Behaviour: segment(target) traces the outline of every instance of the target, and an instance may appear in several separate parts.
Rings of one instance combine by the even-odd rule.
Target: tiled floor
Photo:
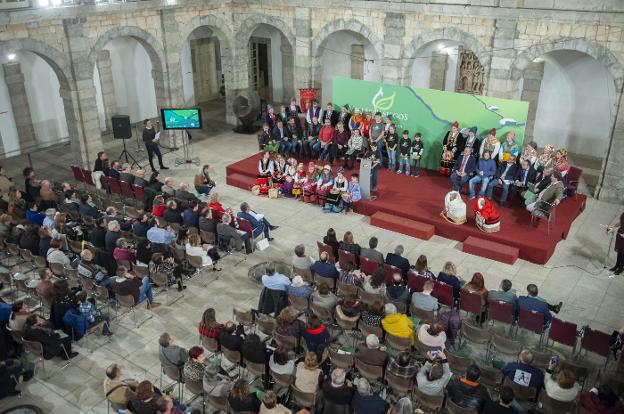
[[[365,244],[372,235],[378,236],[380,250],[387,253],[398,243],[404,244],[408,259],[413,262],[420,253],[428,256],[432,268],[436,273],[448,259],[456,263],[462,276],[467,277],[477,270],[484,273],[488,289],[496,288],[501,279],[510,278],[520,293],[528,283],[537,283],[541,295],[553,303],[563,301],[564,305],[558,317],[609,332],[621,326],[624,320],[624,308],[620,305],[624,292],[624,277],[611,278],[602,265],[609,239],[598,224],[611,222],[623,210],[620,206],[589,199],[584,213],[574,223],[567,240],[560,242],[548,265],[540,266],[520,260],[512,266],[462,253],[458,242],[437,237],[424,241],[370,226],[367,218],[356,214],[342,215],[324,215],[319,208],[291,200],[272,200],[255,197],[248,192],[225,185],[225,165],[256,152],[255,137],[235,134],[226,130],[216,133],[211,133],[194,143],[193,154],[213,166],[213,176],[224,205],[237,208],[241,201],[247,201],[281,228],[274,232],[275,239],[267,250],[253,254],[242,261],[240,254],[223,259],[219,280],[215,280],[215,274],[208,272],[198,280],[191,280],[183,298],[171,306],[163,306],[152,312],[141,307],[137,312],[138,323],[150,317],[136,329],[127,314],[113,323],[114,336],[108,339],[95,335],[85,345],[82,340],[75,348],[81,353],[65,370],[59,372],[60,360],[46,361],[46,372],[38,371],[37,379],[25,384],[23,397],[0,400],[0,408],[31,402],[43,407],[49,413],[106,413],[107,409],[102,389],[105,367],[112,362],[121,363],[125,377],[151,380],[159,385],[159,371],[157,338],[164,331],[171,333],[181,345],[188,347],[198,343],[197,324],[205,307],[215,307],[219,321],[231,319],[233,305],[247,308],[256,306],[259,287],[246,276],[251,265],[270,260],[288,261],[296,244],[303,242],[309,252],[315,254],[315,243],[331,225],[339,235],[350,229],[360,244]],[[38,176],[56,179],[69,179],[70,152],[68,145],[32,155],[33,164]],[[198,166],[186,165],[170,169],[169,174],[177,180],[191,181]],[[18,177],[27,160],[23,157],[3,162],[9,174]],[[119,143],[107,141],[109,154],[120,153]],[[165,154],[166,165],[173,166],[174,154]],[[172,289],[167,300],[172,301],[180,294]],[[160,294],[158,300],[164,303],[166,296]]]

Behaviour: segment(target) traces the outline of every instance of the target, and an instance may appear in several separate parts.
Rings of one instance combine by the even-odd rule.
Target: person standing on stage
[[[405,174],[409,176],[410,174],[410,161],[409,159],[411,146],[411,142],[409,138],[409,130],[404,130],[401,138],[398,143],[399,149],[399,167],[396,174],[402,174],[404,164],[405,166]]]
[[[156,133],[153,127],[152,121],[149,119],[145,119],[143,123],[144,123],[145,128],[143,132],[143,140],[147,149],[149,162],[151,167],[154,172],[156,169],[153,164],[153,156],[156,155],[159,161],[160,169],[167,170],[165,169],[169,169],[163,165],[162,156],[157,141],[155,141]]]
[[[422,140],[422,136],[420,132],[416,132],[413,140],[411,144],[411,157],[413,161],[414,165],[413,172],[415,177],[419,177],[420,167],[421,160],[424,152],[424,144]]]
[[[617,258],[615,266],[610,269],[610,271],[613,271],[615,275],[621,274],[624,270],[624,213],[622,213],[620,217],[619,227],[615,236],[615,250],[617,253]]]

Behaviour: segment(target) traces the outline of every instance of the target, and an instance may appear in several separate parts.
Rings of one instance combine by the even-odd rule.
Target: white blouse
[[[208,255],[206,250],[204,250],[202,246],[191,246],[188,242],[186,245],[186,253],[187,255],[196,256],[200,256],[202,259],[202,265],[204,266],[208,266],[212,265],[212,260]]]

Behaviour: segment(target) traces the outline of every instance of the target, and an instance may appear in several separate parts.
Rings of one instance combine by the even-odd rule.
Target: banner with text
[[[344,104],[349,104],[349,112],[353,112],[354,108],[361,108],[363,112],[381,112],[384,117],[391,113],[400,138],[403,130],[409,130],[411,140],[416,132],[420,132],[425,145],[425,152],[420,166],[430,169],[438,169],[442,151],[442,142],[453,121],[458,121],[460,129],[478,127],[477,135],[482,140],[491,128],[496,128],[498,140],[503,141],[508,131],[515,131],[517,144],[522,146],[528,110],[528,102],[496,98],[492,97],[419,88],[339,77],[334,77],[332,101],[337,110]]]

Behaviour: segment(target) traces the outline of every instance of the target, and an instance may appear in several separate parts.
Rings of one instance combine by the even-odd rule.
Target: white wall
[[[195,102],[195,97],[193,75],[190,42],[191,38],[183,43],[180,53],[181,65],[184,106],[192,106]]]
[[[99,126],[101,131],[106,131],[106,117],[103,99],[102,93],[101,82],[98,68],[96,63],[94,67],[94,85],[96,93],[96,103],[98,115]]]
[[[132,123],[145,119],[158,116],[154,84],[152,76],[152,63],[145,49],[134,39],[125,37],[114,39],[107,43],[105,47],[110,53],[112,68],[113,81],[118,112],[125,115],[129,115]]]
[[[557,148],[566,148],[570,152],[603,158],[607,150],[611,123],[611,112],[615,98],[615,89],[612,77],[603,65],[588,55],[574,51],[556,51],[543,56],[545,62],[544,75],[541,85],[534,132],[535,140],[540,147],[551,142]]]
[[[0,131],[4,152],[9,155],[16,155],[19,150],[19,141],[9,94],[4,78],[4,72],[2,67],[0,64]],[[3,57],[0,63],[6,63],[6,59]]]
[[[270,26],[262,24],[255,29],[251,36],[254,37],[270,39],[270,55],[271,77],[273,93],[273,102],[282,102],[289,99],[291,97],[284,97],[283,76],[283,72],[282,67],[284,63],[282,57],[281,46],[282,42],[281,37],[281,33],[276,29]]]
[[[330,102],[332,98],[332,77],[337,76],[351,77],[351,46],[354,44],[364,44],[364,58],[374,60],[374,62],[368,61],[364,61],[364,75],[362,79],[381,82],[381,77],[380,62],[374,48],[370,42],[360,34],[348,31],[338,31],[328,36],[321,46],[321,71],[320,75],[322,84],[321,99],[323,103]]]
[[[455,88],[458,56],[458,49],[459,43],[451,40],[436,40],[425,45],[417,52],[411,70],[411,81],[410,86],[418,88],[430,88],[431,64],[431,54],[438,52],[448,54],[447,63],[447,68],[445,78],[445,86],[444,90],[454,92]]]

